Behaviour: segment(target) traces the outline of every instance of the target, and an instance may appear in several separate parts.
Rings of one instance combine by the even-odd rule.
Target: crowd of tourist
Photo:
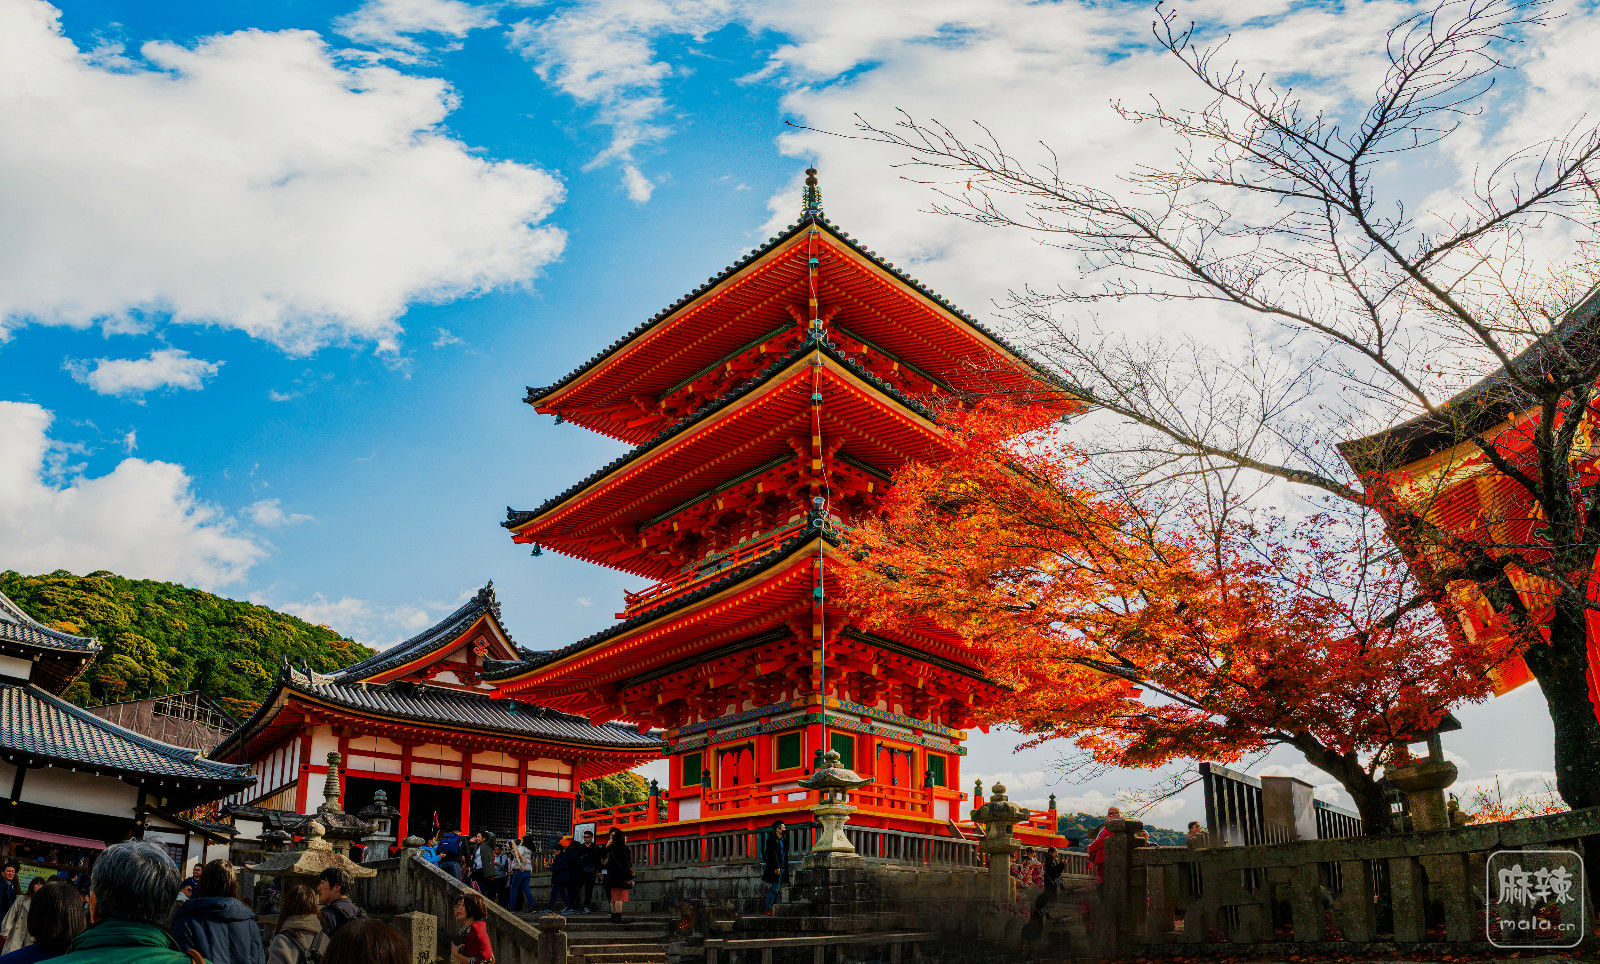
[[[292,883],[283,892],[279,929],[266,945],[254,912],[239,899],[236,869],[225,859],[196,865],[187,880],[162,847],[147,841],[128,841],[107,848],[95,863],[84,894],[70,879],[31,880],[24,891],[16,884],[16,864],[7,864],[0,875],[0,964],[29,964],[38,960],[66,964],[408,964],[413,959],[404,937],[390,925],[367,917],[348,895],[353,879],[343,868],[326,869],[314,888]],[[456,959],[467,964],[493,959],[484,942]]]
[[[538,841],[533,834],[503,841],[487,830],[468,835],[452,832],[433,834],[421,849],[423,856],[447,874],[465,883],[483,896],[486,905],[494,902],[514,912],[535,910],[538,902],[532,891],[533,853]],[[607,897],[612,919],[619,921],[634,880],[631,855],[623,830],[612,828],[605,843],[597,843],[592,831],[584,833],[582,842],[563,835],[550,855],[551,889],[543,910],[571,915],[592,913],[596,910],[595,892],[601,886]]]

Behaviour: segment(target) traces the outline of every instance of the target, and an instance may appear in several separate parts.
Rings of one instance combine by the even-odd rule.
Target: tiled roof
[[[732,568],[712,579],[699,588],[659,607],[618,622],[605,629],[559,649],[533,654],[527,661],[483,674],[485,679],[504,679],[532,670],[613,638],[643,624],[685,608],[735,583],[773,567],[791,557],[796,550],[816,537],[816,529],[808,524],[806,528],[774,547],[772,551],[746,564]],[[825,530],[821,538],[837,546],[837,540]]]
[[[0,593],[0,638],[31,646],[55,650],[70,651],[91,655],[100,648],[96,639],[72,635],[46,627],[25,613],[16,603],[3,593]]]
[[[640,457],[719,410],[752,393],[807,354],[819,351],[900,403],[932,421],[936,416],[930,409],[900,391],[859,364],[838,351],[827,341],[807,340],[786,355],[781,357],[733,391],[711,401],[672,424],[654,437],[611,461],[533,510],[518,510],[508,507],[503,527],[512,529],[538,517],[622,466]]]
[[[1401,465],[1456,444],[1510,416],[1514,412],[1528,410],[1535,402],[1516,382],[1504,366],[1455,395],[1440,407],[1441,415],[1426,414],[1367,436],[1339,443],[1338,448],[1347,461],[1359,471]],[[1537,380],[1551,370],[1552,356],[1569,353],[1580,359],[1592,358],[1600,349],[1600,290],[1592,290],[1554,329],[1513,358],[1510,367]]]
[[[349,709],[399,717],[434,725],[485,730],[537,739],[543,738],[604,748],[645,749],[661,747],[661,740],[638,732],[637,728],[614,724],[592,725],[584,718],[501,698],[406,682],[383,684],[344,683],[291,672],[283,684],[289,689]]]
[[[934,291],[903,272],[892,263],[880,259],[876,253],[860,244],[819,212],[804,214],[799,220],[664,309],[622,336],[557,382],[542,388],[527,387],[526,402],[533,404],[573,381],[624,346],[748,265],[764,256],[812,224],[821,226],[843,244],[971,326],[1042,375],[1049,377],[1049,369],[1008,343],[981,323]]]
[[[134,775],[237,786],[249,785],[255,779],[249,767],[222,763],[202,756],[198,751],[161,743],[110,723],[35,686],[0,684],[0,755],[10,759],[46,759],[57,765]]]
[[[455,640],[473,622],[486,613],[499,617],[500,608],[491,581],[483,587],[465,604],[428,629],[375,655],[332,674],[333,679],[347,682],[366,679],[429,654],[439,647]]]

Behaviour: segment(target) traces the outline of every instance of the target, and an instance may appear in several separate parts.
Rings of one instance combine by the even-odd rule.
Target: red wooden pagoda
[[[514,541],[619,569],[655,582],[628,597],[617,624],[511,670],[488,674],[502,692],[598,721],[617,719],[664,731],[671,768],[666,795],[670,821],[752,827],[811,803],[799,783],[826,747],[875,783],[854,795],[857,824],[939,835],[963,817],[960,764],[975,707],[999,693],[955,636],[930,626],[906,625],[884,634],[863,632],[832,597],[829,573],[838,564],[837,533],[874,508],[897,467],[950,450],[935,409],[988,391],[1038,392],[1038,369],[978,323],[853,240],[824,218],[814,171],[809,171],[801,219],[550,387],[529,391],[527,402],[542,412],[637,446],[533,511],[507,511]]]

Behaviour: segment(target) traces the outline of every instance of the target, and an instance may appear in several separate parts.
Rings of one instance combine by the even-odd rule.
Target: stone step
[[[568,944],[572,946],[604,944],[638,944],[659,943],[663,935],[661,931],[657,930],[647,933],[591,932],[567,932]]]
[[[579,964],[651,964],[651,962],[664,962],[667,958],[667,947],[660,942],[652,945],[595,945],[578,948],[570,948],[570,952]]]

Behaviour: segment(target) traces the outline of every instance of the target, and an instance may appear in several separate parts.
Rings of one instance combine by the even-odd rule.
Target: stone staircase
[[[666,964],[666,936],[675,919],[666,915],[654,914],[625,914],[623,923],[613,923],[605,912],[568,916],[566,931],[571,964]],[[531,913],[518,913],[519,917],[531,923],[542,915]]]

